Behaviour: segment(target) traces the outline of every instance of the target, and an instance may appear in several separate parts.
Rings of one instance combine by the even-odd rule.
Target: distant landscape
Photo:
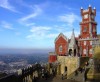
[[[1,50],[0,48],[0,72],[3,72],[9,74],[10,73],[14,73],[19,69],[21,69],[29,66],[30,65],[37,63],[40,63],[41,65],[48,62],[48,56],[49,50],[34,50],[30,49],[32,50],[28,49],[29,50],[25,49],[3,49]]]
[[[5,63],[8,64],[12,62],[16,62],[27,61],[28,64],[32,64],[36,62],[39,62],[37,63],[42,62],[47,62],[48,58],[47,60],[48,56],[48,54],[46,53],[43,54],[42,52],[42,54],[38,53],[36,54],[30,54],[28,55],[24,54],[26,55],[22,54],[12,54],[0,55],[0,63],[2,61],[5,65]]]

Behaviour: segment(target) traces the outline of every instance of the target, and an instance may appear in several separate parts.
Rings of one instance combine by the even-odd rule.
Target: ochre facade
[[[61,66],[57,66],[60,68],[58,68],[59,70],[57,71],[61,73],[59,74],[63,74],[67,73],[67,77],[68,76],[74,72],[75,72],[75,70],[79,68],[79,64],[80,58],[78,57],[71,57],[65,56],[67,57],[63,56],[57,56],[57,60],[61,63],[59,65]]]

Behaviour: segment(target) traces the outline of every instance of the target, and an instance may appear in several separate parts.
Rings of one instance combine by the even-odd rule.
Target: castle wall
[[[98,53],[100,54],[100,46],[96,46],[94,49],[94,54],[99,54]],[[95,56],[96,55],[94,55],[94,56]],[[99,57],[99,56],[98,55],[98,57]]]
[[[79,66],[80,57],[79,59],[79,57],[75,57],[61,56],[57,56],[58,63],[59,61],[61,65],[61,70],[60,70],[62,75],[63,74],[65,73],[65,67],[67,67],[67,76],[68,76],[74,72]]]

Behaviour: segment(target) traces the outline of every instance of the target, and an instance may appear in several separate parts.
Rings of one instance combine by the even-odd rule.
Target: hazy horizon
[[[36,54],[41,53],[42,54],[47,53],[48,54],[50,52],[54,51],[53,47],[52,49],[26,49],[22,48],[24,49],[20,48],[0,48],[0,55],[5,54],[5,55],[8,54]]]

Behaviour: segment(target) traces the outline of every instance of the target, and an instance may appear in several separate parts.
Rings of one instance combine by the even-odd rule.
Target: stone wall
[[[75,57],[61,56],[57,56],[58,63],[59,61],[60,63],[61,67],[60,65],[60,69],[59,72],[60,70],[62,75],[63,74],[65,73],[65,67],[67,67],[67,76],[68,76],[73,73],[77,68],[78,70],[80,58],[79,57]]]

